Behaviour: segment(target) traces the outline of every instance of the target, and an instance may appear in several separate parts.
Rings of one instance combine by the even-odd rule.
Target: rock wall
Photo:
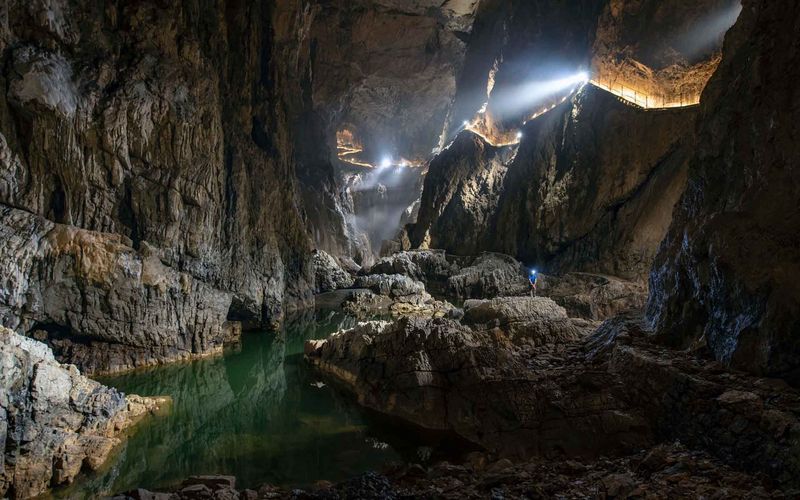
[[[643,96],[651,92],[672,103],[671,94],[691,96],[679,104],[693,104],[718,62],[722,36],[739,12],[735,1],[721,0],[695,2],[613,0],[593,2],[482,2],[477,12],[446,133],[442,136],[442,152],[432,161],[422,197],[417,225],[407,226],[408,245],[401,234],[396,247],[442,248],[461,255],[490,251],[504,252],[551,272],[582,271],[645,281],[657,248],[671,222],[671,212],[685,185],[686,161],[694,147],[690,133],[697,112],[693,107],[646,113],[629,98],[622,105],[614,95],[592,84],[562,104],[556,103],[570,91],[528,102],[528,86],[591,68],[591,78],[616,85],[627,82]],[[464,135],[464,122],[479,137]]]
[[[720,361],[761,374],[784,377],[796,383],[800,380],[800,291],[796,277],[800,276],[800,241],[797,230],[800,226],[800,179],[795,165],[799,158],[797,113],[800,106],[796,85],[800,52],[795,35],[800,16],[800,5],[779,5],[772,2],[745,0],[740,19],[726,37],[721,66],[704,92],[697,129],[697,147],[690,158],[688,184],[668,235],[659,252],[650,279],[649,319],[668,342],[682,347],[700,339]]]
[[[417,224],[408,227],[411,244],[466,255],[488,250],[505,253],[552,272],[579,270],[644,280],[657,247],[671,220],[671,210],[684,188],[686,152],[677,139],[692,125],[695,114],[692,110],[647,112],[622,104],[615,97],[588,85],[574,98],[531,122],[523,129],[524,137],[519,147],[494,147],[469,132],[463,132],[451,146],[432,162],[426,180]]]
[[[1,80],[6,91],[0,97],[0,203],[63,225],[57,231],[96,240],[87,246],[118,254],[116,265],[151,262],[165,274],[189,281],[178,287],[169,277],[164,296],[149,297],[153,286],[134,291],[143,298],[122,321],[114,315],[128,293],[105,289],[94,304],[79,304],[88,300],[84,281],[96,278],[91,265],[72,283],[53,292],[45,286],[62,278],[24,275],[26,269],[57,271],[59,263],[45,262],[22,268],[10,280],[44,284],[42,297],[4,295],[5,310],[25,310],[24,321],[4,319],[6,325],[32,327],[45,316],[71,335],[138,346],[139,340],[162,349],[183,343],[200,352],[219,332],[225,317],[265,324],[279,321],[285,311],[310,301],[309,244],[296,187],[290,119],[299,92],[290,70],[299,47],[278,44],[277,25],[300,37],[302,2],[283,2],[280,10],[270,3],[192,1],[179,3],[147,2],[102,5],[62,0],[53,2],[10,1],[4,10],[0,47],[5,67]],[[22,227],[9,225],[2,230],[33,242],[53,239],[51,223],[36,218]],[[213,306],[200,327],[197,322],[206,312],[193,312],[210,297]],[[130,331],[162,331],[132,342]],[[214,334],[190,334],[186,324]],[[69,317],[68,312],[80,309],[83,320]],[[167,337],[180,328],[186,331],[183,338]],[[54,260],[40,247],[36,258]],[[91,307],[98,326],[85,319]],[[135,269],[125,271],[138,280]],[[4,225],[10,209],[4,208]],[[80,268],[79,260],[68,265]]]

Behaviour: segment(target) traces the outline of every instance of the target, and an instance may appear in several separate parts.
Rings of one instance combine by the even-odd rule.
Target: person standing
[[[531,270],[529,276],[530,287],[530,291],[531,297],[535,297],[537,294],[537,286],[538,274],[536,270]]]

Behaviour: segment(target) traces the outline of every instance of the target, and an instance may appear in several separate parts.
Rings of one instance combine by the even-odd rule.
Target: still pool
[[[174,486],[190,475],[207,474],[227,474],[237,476],[237,487],[255,487],[267,483],[288,487],[308,485],[318,480],[338,481],[401,460],[398,452],[385,442],[392,440],[379,431],[355,405],[321,382],[302,359],[304,340],[324,338],[340,328],[354,326],[355,320],[334,312],[317,311],[314,315],[288,321],[282,333],[245,333],[240,347],[227,350],[224,356],[159,367],[101,379],[106,384],[128,393],[171,396],[175,402],[167,415],[149,419],[138,426],[126,445],[104,470],[80,479],[78,483],[55,494],[64,497],[90,497],[125,491],[138,487],[154,488]]]

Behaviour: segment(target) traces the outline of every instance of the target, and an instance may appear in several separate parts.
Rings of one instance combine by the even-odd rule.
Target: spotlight
[[[391,158],[387,156],[382,159],[380,166],[384,168],[386,168],[392,165],[392,160]]]
[[[520,132],[517,132],[516,137],[519,141],[520,140],[523,138],[523,134],[520,130]]]

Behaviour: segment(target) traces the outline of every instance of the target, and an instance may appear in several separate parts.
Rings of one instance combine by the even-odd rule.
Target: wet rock
[[[313,255],[313,260],[315,276],[315,285],[314,292],[318,294],[352,287],[354,279],[350,272],[346,271],[335,258],[326,252],[320,250],[316,250]]]
[[[10,494],[17,498],[27,498],[44,493],[51,487],[71,483],[83,469],[96,470],[103,465],[121,441],[120,434],[145,416],[158,411],[170,403],[165,399],[130,396],[126,397],[118,392],[82,376],[74,366],[59,364],[46,344],[18,335],[6,328],[0,326],[0,383],[3,389],[0,399],[0,421],[3,431],[3,466],[0,470],[0,495]]]

